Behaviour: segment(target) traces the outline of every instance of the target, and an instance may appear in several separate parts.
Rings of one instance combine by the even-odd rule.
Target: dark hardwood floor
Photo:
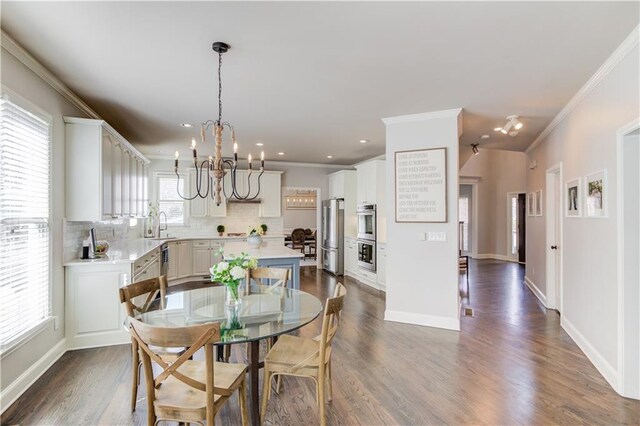
[[[463,317],[461,333],[383,321],[385,302],[384,294],[346,278],[347,293],[343,322],[333,345],[333,402],[327,406],[328,425],[374,425],[489,424],[493,425],[586,424],[640,424],[640,402],[618,396],[561,328],[558,313],[544,309],[523,283],[523,268],[516,264],[487,260],[471,262],[470,298],[463,284],[463,305],[474,308],[474,317]],[[129,345],[68,352],[13,405],[1,416],[2,424],[145,424],[146,414],[144,401],[139,402],[136,413],[129,412],[130,360]],[[265,424],[318,424],[313,384],[310,380],[286,378],[283,392],[269,400]],[[324,299],[334,290],[335,278],[312,267],[304,267],[302,274],[302,288]],[[216,418],[217,424],[240,424],[237,400],[232,400]],[[319,332],[320,320],[299,331],[301,335],[312,336]],[[241,358],[240,345],[236,345],[233,356]]]

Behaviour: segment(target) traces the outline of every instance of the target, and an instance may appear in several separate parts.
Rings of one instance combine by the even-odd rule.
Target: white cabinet
[[[183,278],[192,275],[191,248],[191,241],[179,241],[175,243],[175,258],[177,263],[176,268],[176,278]]]
[[[358,204],[380,204],[384,203],[385,197],[385,184],[386,178],[385,161],[381,160],[373,160],[368,162],[360,164],[356,166],[357,172],[357,196]]]
[[[66,156],[66,218],[70,221],[85,221],[94,222],[120,216],[141,215],[138,199],[144,192],[146,183],[138,168],[139,163],[147,164],[148,160],[141,155],[124,139],[103,120],[99,120],[64,117],[65,122]]]
[[[217,253],[222,245],[222,240],[194,240],[192,243],[192,274],[197,275],[206,276],[210,275],[210,268],[221,260],[221,256]]]
[[[386,244],[380,243],[377,249],[377,270],[376,272],[378,288],[382,290],[386,290],[386,261],[387,257],[386,252]]]
[[[281,172],[265,172],[260,179],[260,184],[261,192],[259,196],[261,200],[259,217],[279,217],[282,215],[281,210],[281,202],[282,198],[281,193]]]
[[[101,265],[92,264],[69,266],[65,267],[65,334],[67,349],[78,349],[101,346],[129,343],[131,338],[124,326],[126,316],[118,294],[119,288],[130,282],[131,264],[110,264],[106,263]]]
[[[355,239],[351,237],[346,237],[345,240],[345,262],[344,262],[346,274],[353,277],[357,276],[357,244]]]

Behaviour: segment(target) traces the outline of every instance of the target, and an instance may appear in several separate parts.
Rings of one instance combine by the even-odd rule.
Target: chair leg
[[[282,374],[278,374],[276,380],[276,390],[279,395],[282,390],[282,379],[283,375]]]
[[[140,366],[139,355],[137,345],[132,344],[132,380],[131,403],[131,412],[135,411],[137,400],[137,391],[139,383]]]
[[[242,425],[245,426],[249,426],[249,419],[247,403],[246,398],[247,398],[246,385],[246,380],[243,380],[240,385],[239,390],[240,407],[241,411]],[[262,414],[262,418],[265,416]]]
[[[265,418],[266,412],[267,402],[270,396],[270,392],[271,378],[272,378],[271,373],[268,369],[268,367],[265,362],[263,373],[263,392],[261,408],[261,419],[263,423]]]
[[[223,346],[223,361],[226,363],[228,363],[230,359],[231,351],[231,345],[229,344]]]
[[[332,375],[331,366],[331,362],[330,360],[327,364],[327,400],[330,401],[332,400]]]
[[[325,411],[325,375],[324,371],[322,375],[321,373],[318,378],[317,394],[318,398],[319,413],[320,419],[320,426],[326,426]]]

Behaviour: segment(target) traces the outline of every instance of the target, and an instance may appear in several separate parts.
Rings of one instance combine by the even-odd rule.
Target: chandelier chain
[[[218,125],[221,125],[222,121],[221,122],[222,112],[222,103],[221,99],[222,93],[221,69],[222,65],[222,52],[219,52],[219,59],[218,74],[219,90],[218,94],[219,104],[219,108]]]

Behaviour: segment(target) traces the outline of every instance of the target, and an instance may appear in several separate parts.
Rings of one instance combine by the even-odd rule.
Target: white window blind
[[[185,225],[185,201],[178,194],[178,178],[174,175],[169,175],[159,174],[157,181],[157,189],[158,211],[163,212],[167,215],[167,225]],[[185,176],[181,174],[179,181],[179,193],[184,195],[184,188]]]
[[[28,332],[40,324],[50,316],[50,234],[49,230],[50,214],[49,186],[50,182],[50,123],[4,98],[0,102],[0,348],[7,349]]]

